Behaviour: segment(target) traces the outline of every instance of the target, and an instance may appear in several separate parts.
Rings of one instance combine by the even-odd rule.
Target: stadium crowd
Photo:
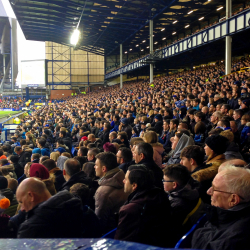
[[[248,167],[250,156],[250,144],[249,140],[250,126],[250,72],[241,68],[250,67],[250,60],[248,56],[232,63],[232,74],[224,76],[224,67],[222,63],[155,79],[152,85],[147,81],[125,83],[122,89],[117,86],[108,87],[87,94],[71,97],[60,103],[53,103],[31,111],[17,128],[13,137],[2,145],[0,151],[0,194],[10,200],[10,206],[2,212],[0,219],[0,237],[27,238],[89,238],[100,237],[116,228],[115,239],[142,243],[163,247],[174,247],[180,238],[205,214],[206,222],[194,231],[190,247],[197,249],[249,249],[250,195],[250,171]]]

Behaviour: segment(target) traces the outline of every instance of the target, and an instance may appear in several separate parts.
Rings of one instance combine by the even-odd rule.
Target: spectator
[[[250,197],[249,193],[250,183],[250,171],[247,169],[230,166],[224,168],[218,173],[214,179],[211,187],[208,191],[208,193],[211,197],[211,203],[212,207],[208,207],[207,216],[209,221],[204,228],[197,229],[194,234],[192,241],[192,249],[215,249],[219,250],[232,249],[246,249],[250,248],[250,241],[248,236],[250,232],[249,229],[250,218],[249,213],[249,205]]]
[[[20,146],[16,146],[18,147],[15,147],[14,151],[19,157],[18,163],[23,167],[23,169],[26,164],[27,163],[31,161],[31,154],[32,153],[23,151],[21,147]]]
[[[81,170],[81,166],[79,162],[75,159],[67,159],[64,164],[63,175],[66,181],[62,186],[60,190],[70,190],[70,187],[76,183],[82,183],[88,185],[90,185],[91,181],[87,176],[86,173]]]
[[[96,157],[95,170],[97,177],[100,177],[99,183],[99,187],[96,192],[95,197],[95,212],[100,220],[103,234],[115,228],[117,225],[115,218],[115,213],[117,213],[127,198],[127,196],[124,192],[123,187],[124,187],[123,180],[125,175],[123,171],[117,167],[116,156],[112,153],[108,152],[99,153]]]
[[[53,196],[49,192],[43,182],[35,178],[28,178],[20,184],[17,190],[17,199],[21,206],[22,213],[26,212],[29,215],[25,221],[24,215],[21,225],[16,225],[18,228],[17,238],[69,238],[82,237],[82,230],[83,214],[81,202],[78,198],[76,198],[67,191],[60,192]],[[16,219],[14,216],[11,223],[15,225]],[[67,225],[67,228],[64,226]]]
[[[161,247],[173,247],[173,225],[170,205],[166,195],[162,189],[154,187],[153,175],[150,170],[143,165],[139,164],[137,165],[132,165],[129,167],[124,180],[124,192],[129,196],[127,201],[121,208],[119,214],[119,221],[115,237],[115,239],[136,242],[153,245]],[[168,224],[168,228],[164,226]],[[166,228],[163,231],[162,228]]]
[[[118,163],[120,170],[121,168],[126,175],[126,173],[128,168],[132,163],[133,155],[130,149],[126,148],[127,147],[122,147],[121,149],[120,147],[116,155],[117,161],[117,165]]]

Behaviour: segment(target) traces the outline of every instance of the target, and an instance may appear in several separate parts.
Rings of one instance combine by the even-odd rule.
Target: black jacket
[[[161,121],[157,121],[154,126],[155,130],[155,131],[157,134],[161,134],[163,129],[163,122]]]
[[[13,163],[15,170],[15,172],[17,176],[17,178],[20,178],[24,173],[24,168],[18,163]]]
[[[82,171],[81,171],[77,173],[72,176],[71,176],[69,180],[63,184],[60,190],[60,191],[63,190],[67,190],[69,191],[71,186],[72,186],[77,183],[81,183],[85,184],[89,186],[91,183],[91,179],[87,177],[86,173]]]
[[[24,168],[26,164],[27,163],[31,161],[31,158],[32,152],[27,151],[23,151],[19,156],[19,158],[18,162],[21,166],[22,167]]]
[[[127,171],[129,166],[133,164],[134,163],[132,160],[131,162],[121,163],[123,164],[119,165],[119,168],[122,169],[125,174],[126,174]]]
[[[163,177],[163,172],[160,168],[154,161],[152,158],[152,160],[148,159],[143,159],[143,160],[138,163],[138,164],[142,164],[144,165],[153,172],[154,178],[154,184],[155,186],[160,188],[163,189],[163,185],[162,181]]]
[[[62,191],[53,196],[46,201],[41,203],[26,213],[26,220],[20,225],[17,236],[19,238],[78,238],[82,237],[83,231],[83,213],[81,201],[75,197],[67,191]]]
[[[239,249],[243,250],[246,249],[250,249],[250,226],[249,228],[250,220],[250,203],[242,203],[232,208],[227,210],[212,206],[207,206],[207,211],[208,221],[203,228],[197,229],[193,235],[192,244],[192,249],[209,249],[220,250]]]
[[[161,189],[154,187],[148,187],[148,190],[137,190],[130,194],[127,201],[121,208],[119,212],[119,221],[117,229],[115,236],[115,239],[119,240],[130,241],[162,247],[173,247],[173,238],[174,232],[173,227],[174,225],[171,214],[171,209],[169,201],[166,193]]]

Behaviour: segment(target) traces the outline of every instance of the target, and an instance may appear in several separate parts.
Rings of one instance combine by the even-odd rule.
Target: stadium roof
[[[154,22],[154,41],[160,41],[164,38],[171,37],[173,32],[177,32],[183,30],[188,24],[190,28],[199,24],[198,18],[204,17],[203,21],[215,15],[218,17],[219,13],[215,10],[223,5],[225,10],[225,0],[159,0],[99,0],[95,1],[59,0],[9,0],[12,6],[27,40],[50,41],[70,45],[70,37],[73,31],[76,27],[82,12],[83,12],[79,28],[82,34],[81,38],[78,44],[78,48],[99,54],[106,55],[117,53],[121,42],[124,46],[124,50],[128,49],[139,50],[136,46],[138,44],[146,49],[149,43],[149,19],[153,18]]]

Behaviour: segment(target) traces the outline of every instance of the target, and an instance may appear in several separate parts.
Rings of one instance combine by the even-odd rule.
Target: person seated
[[[53,174],[55,177],[55,183],[54,181],[55,188],[57,192],[61,189],[62,186],[65,182],[65,180],[63,176],[63,171],[60,170],[56,165],[55,161],[51,159],[47,159],[49,160],[45,160],[42,164],[48,169],[49,173],[49,174]]]
[[[14,216],[16,212],[18,204],[16,197],[12,190],[8,187],[8,181],[5,177],[1,176],[0,177],[0,195],[5,197],[10,200],[10,206],[4,211],[4,215],[5,214],[9,216]]]
[[[82,238],[83,218],[83,213],[81,201],[65,190],[52,196],[46,187],[45,183],[36,178],[26,178],[19,186],[16,195],[18,201],[21,205],[21,212],[17,215],[11,218],[10,225],[13,228],[18,228],[17,238]]]
[[[82,183],[77,183],[70,187],[70,193],[77,197],[81,200],[83,207],[83,227],[84,225],[83,232],[83,238],[97,238],[101,237],[101,231],[100,222],[98,218],[94,212],[88,205],[91,193],[89,187],[86,185]]]
[[[203,191],[200,191],[204,193],[204,189],[206,189],[210,187],[213,180],[218,171],[219,166],[225,161],[225,157],[224,153],[225,153],[228,146],[228,139],[225,137],[221,135],[210,135],[205,141],[205,153],[208,158],[207,159],[206,163],[207,167],[200,169],[192,174],[193,178],[201,183],[203,187]],[[210,203],[206,196],[202,196],[204,202],[209,204]]]
[[[17,177],[17,179],[21,177],[24,173],[24,170],[18,162],[19,158],[18,155],[12,155],[8,157],[9,163],[14,165],[15,172]]]
[[[19,156],[19,160],[18,162],[21,166],[21,167],[25,168],[24,167],[26,164],[27,163],[31,161],[31,158],[32,152],[27,151],[23,151],[22,148],[23,147],[18,146],[16,148],[15,146],[14,152]]]
[[[39,163],[39,160],[41,156],[41,152],[42,151],[38,148],[38,150],[35,150],[35,149],[32,151],[31,160],[32,163]],[[39,152],[39,149],[40,151],[40,153],[35,153],[38,152]]]
[[[211,206],[208,206],[206,213],[207,215],[208,221],[203,228],[200,228],[195,231],[192,240],[192,249],[214,249],[218,250],[241,249],[250,249],[250,237],[249,239],[250,230],[249,226],[250,220],[250,208],[249,204],[250,200],[250,195],[249,191],[250,187],[250,170],[245,168],[240,168],[232,166],[225,166],[215,177],[212,183],[212,185],[207,192],[211,197]]]
[[[179,238],[189,231],[196,222],[204,213],[204,205],[200,198],[199,191],[198,192],[199,183],[192,178],[190,173],[186,167],[182,165],[178,164],[172,164],[165,167],[163,171],[164,175],[163,179],[164,189],[168,194],[168,197],[172,208],[174,220],[179,229],[178,232]]]
[[[0,161],[0,175],[1,175],[7,178],[7,179],[12,178],[17,179],[17,177],[15,171],[14,165],[9,163],[7,159],[3,159],[1,160]]]
[[[143,142],[139,142],[135,147],[133,151],[133,157],[136,164],[141,164],[145,165],[148,169],[152,171],[154,176],[154,184],[155,186],[160,188],[163,189],[162,180],[163,176],[163,172],[162,171],[156,163],[154,162],[153,157],[153,147],[148,143]]]
[[[98,148],[94,147],[94,148],[89,149],[87,153],[87,158],[88,162],[92,162],[95,163],[96,159],[96,157],[95,159],[96,155],[100,153],[100,150]]]
[[[106,233],[115,228],[117,225],[115,213],[118,213],[121,206],[123,205],[127,198],[127,194],[124,193],[124,186],[123,182],[125,174],[122,170],[117,167],[117,162],[116,157],[113,153],[109,152],[104,152],[97,154],[96,159],[95,168],[96,176],[100,178],[98,181],[99,187],[95,194],[95,212],[100,220],[102,229],[102,233]]]
[[[129,148],[123,147],[121,149],[120,147],[116,155],[117,159],[117,162],[119,166],[119,168],[123,170],[126,175],[126,173],[128,168],[132,163],[133,156],[132,152]]]
[[[141,164],[137,164],[129,167],[124,179],[124,192],[129,195],[127,200],[121,208],[119,212],[119,221],[115,236],[115,239],[119,240],[136,242],[146,244],[162,247],[172,247],[174,242],[173,241],[174,229],[173,231],[174,222],[171,215],[171,207],[166,193],[161,189],[154,186],[153,173],[148,168]]]
[[[167,165],[180,163],[180,155],[182,150],[186,147],[190,145],[194,145],[195,144],[193,139],[190,135],[190,133],[189,131],[184,129],[185,130],[181,130],[176,133],[172,140],[172,152],[171,156],[166,164]]]
[[[87,177],[86,173],[82,171],[82,168],[79,162],[75,159],[71,158],[72,159],[67,159],[64,164],[63,174],[64,178],[66,181],[62,186],[60,189],[60,191],[65,190],[70,190],[70,187],[76,183],[82,183],[88,185],[88,186],[91,185],[91,179]]]

